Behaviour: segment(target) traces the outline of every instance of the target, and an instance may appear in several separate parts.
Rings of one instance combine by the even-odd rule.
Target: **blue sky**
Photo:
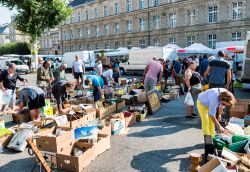
[[[10,11],[8,8],[4,7],[3,8],[0,4],[0,24],[7,23],[9,23],[11,20],[11,15],[16,14],[14,13],[18,13],[14,10]]]

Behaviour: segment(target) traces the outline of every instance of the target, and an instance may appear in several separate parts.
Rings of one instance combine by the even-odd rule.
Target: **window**
[[[90,50],[90,46],[91,45],[87,44],[87,50]]]
[[[176,2],[176,0],[168,0],[168,3],[172,3]]]
[[[65,30],[64,33],[64,40],[67,40],[67,34]]]
[[[169,43],[172,44],[176,44],[177,42],[176,43],[176,38],[175,37],[171,37],[170,39],[169,37]]]
[[[88,38],[90,35],[90,31],[89,27],[86,27],[86,34]]]
[[[74,51],[74,45],[71,45],[71,51]]]
[[[146,40],[140,40],[139,43],[140,48],[146,48],[145,41]]]
[[[130,20],[126,21],[126,31],[127,33],[131,33],[132,31],[132,22],[133,21]]]
[[[74,31],[72,30],[70,30],[70,39],[74,39]]]
[[[99,48],[99,43],[97,43],[95,45],[97,51]]]
[[[95,32],[97,38],[99,35],[99,27],[97,26],[95,26]]]
[[[153,16],[153,28],[156,29],[160,29],[160,16]]]
[[[70,23],[72,24],[74,21],[74,17],[72,15],[70,18]]]
[[[158,38],[154,38],[153,41],[153,46],[160,46],[160,43]]]
[[[214,7],[209,7],[209,11],[208,9],[209,13],[208,18],[209,23],[216,22],[218,21],[217,6],[212,6]]]
[[[105,49],[109,49],[110,45],[109,41],[106,41],[105,44]]]
[[[241,41],[242,40],[241,37],[241,32],[235,32],[237,33],[232,33],[232,41]]]
[[[79,11],[78,14],[78,22],[81,22],[81,15]]]
[[[132,11],[131,0],[127,0],[127,12],[131,12]]]
[[[233,2],[233,19],[241,19],[242,17],[242,2]]]
[[[80,44],[78,47],[79,52],[80,51],[82,50],[82,46]]]
[[[104,31],[106,36],[110,35],[109,34],[109,27],[106,23],[106,25],[104,25]]]
[[[120,46],[120,42],[115,42],[115,49],[118,49]]]
[[[130,49],[133,47],[132,44],[132,42],[131,41],[127,41],[127,48]]]
[[[195,21],[195,10],[187,10],[187,25],[193,25]]]
[[[176,27],[176,13],[170,13],[169,16],[169,27],[172,28]]]
[[[89,15],[87,10],[86,12],[86,21],[90,20],[89,19]]]
[[[99,16],[99,13],[97,8],[94,9],[95,18],[96,20]]]
[[[108,10],[107,6],[104,6],[104,17],[106,17],[110,14],[108,14]]]
[[[81,30],[82,29],[78,28],[78,37],[79,39],[82,35],[81,34]]]
[[[144,9],[144,0],[139,0],[139,9]]]
[[[188,36],[187,39],[187,46],[188,46],[192,45],[195,41],[195,36]]]
[[[160,0],[153,0],[153,6],[159,6],[160,4]]]
[[[144,20],[145,19],[141,18],[139,20],[139,29],[140,31],[144,31]]]
[[[209,48],[215,49],[216,47],[216,35],[208,35],[208,44]]]
[[[120,34],[120,27],[119,23],[115,23],[115,32],[116,34]]]
[[[115,3],[115,15],[119,14],[119,7],[118,3]]]

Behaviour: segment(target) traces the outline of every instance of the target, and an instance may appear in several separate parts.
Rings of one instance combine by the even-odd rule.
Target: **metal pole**
[[[148,4],[147,8],[148,12],[148,46],[150,46],[150,18],[149,5],[149,0],[148,0]]]

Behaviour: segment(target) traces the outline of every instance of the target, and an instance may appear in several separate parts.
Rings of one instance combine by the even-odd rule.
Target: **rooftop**
[[[69,6],[73,7],[78,6],[89,2],[96,1],[94,0],[73,0],[73,1],[69,3]]]

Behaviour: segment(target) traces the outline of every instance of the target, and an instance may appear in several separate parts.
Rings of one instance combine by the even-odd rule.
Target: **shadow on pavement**
[[[196,145],[191,147],[187,147],[178,149],[160,150],[152,151],[143,153],[133,157],[133,159],[131,163],[131,167],[142,172],[153,172],[151,171],[158,172],[164,172],[169,171],[163,166],[167,163],[173,162],[180,161],[180,166],[176,167],[176,171],[189,171],[189,159],[187,158],[182,158],[177,156],[181,156],[198,149],[203,149],[204,144],[198,144]]]
[[[24,158],[16,160],[14,160],[0,167],[0,172],[17,172],[15,171],[21,172],[25,172],[25,168],[26,170],[27,172],[27,169],[30,169],[31,172],[32,168],[31,170],[30,167],[34,167],[35,165],[35,161],[34,157],[29,157],[31,158]],[[38,169],[37,167],[36,169]]]
[[[184,117],[186,116],[177,116],[175,117],[170,117],[162,119],[158,119],[154,120],[144,121],[133,126],[134,127],[138,127],[149,126],[147,127],[153,126],[151,127],[139,132],[134,132],[130,134],[126,135],[129,137],[153,137],[164,136],[176,133],[181,131],[184,130],[192,128],[196,128],[200,129],[201,127],[200,120],[199,118],[193,119],[188,119]]]

